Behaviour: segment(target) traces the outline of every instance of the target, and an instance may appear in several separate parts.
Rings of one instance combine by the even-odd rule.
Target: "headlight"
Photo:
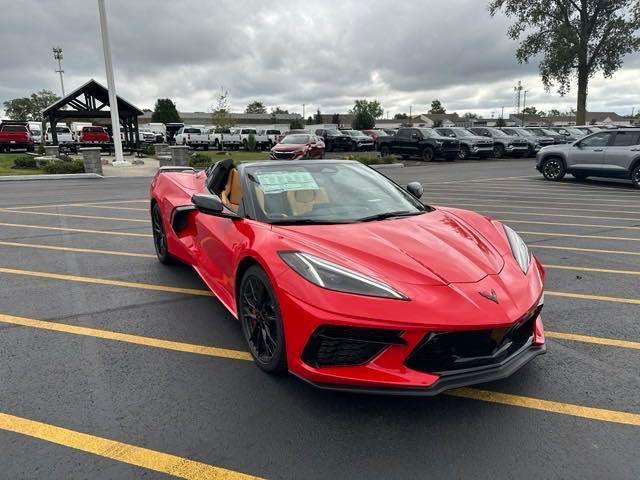
[[[439,141],[435,141],[435,143],[437,146],[441,146],[443,142]]]
[[[284,262],[300,275],[309,281],[323,288],[343,292],[363,295],[408,300],[409,298],[388,285],[384,283],[308,253],[292,251],[278,252]]]
[[[526,274],[528,270],[531,258],[530,252],[527,246],[523,240],[514,230],[504,224],[503,226],[507,237],[512,250],[512,254],[519,265],[522,271]]]

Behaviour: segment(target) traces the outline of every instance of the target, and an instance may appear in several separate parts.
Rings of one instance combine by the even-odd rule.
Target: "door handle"
[[[601,152],[605,150],[601,149],[595,149],[592,151],[597,152]]]

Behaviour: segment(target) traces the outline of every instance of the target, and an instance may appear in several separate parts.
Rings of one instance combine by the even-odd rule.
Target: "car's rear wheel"
[[[155,250],[159,261],[164,264],[168,264],[173,263],[173,258],[168,251],[166,235],[162,218],[161,210],[158,204],[154,202],[151,213],[153,238]]]
[[[499,144],[495,144],[494,147],[494,157],[497,158],[501,158],[504,156],[505,150],[503,145]]]
[[[546,159],[543,163],[541,167],[541,171],[545,179],[552,181],[559,181],[563,179],[566,173],[566,168],[563,161],[559,158],[554,157]]]
[[[462,160],[466,160],[469,156],[469,154],[470,152],[468,147],[464,145],[462,145],[458,154],[458,159]]]
[[[386,146],[382,146],[380,150],[381,156],[385,157],[391,155],[391,152],[389,147],[385,145]]]
[[[434,153],[432,149],[427,147],[422,150],[422,155],[421,153],[422,160],[426,162],[430,162],[432,161],[434,157]]]
[[[634,187],[640,189],[640,165],[637,165],[632,171],[631,176],[631,180]]]
[[[259,368],[270,373],[286,371],[286,354],[283,323],[275,294],[266,273],[259,267],[254,265],[248,268],[242,278],[238,294],[238,315],[250,352]]]

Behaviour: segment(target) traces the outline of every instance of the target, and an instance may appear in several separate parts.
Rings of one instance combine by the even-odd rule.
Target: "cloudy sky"
[[[527,103],[544,110],[555,108],[564,111],[575,105],[575,92],[565,97],[545,92],[537,76],[537,65],[519,65],[514,58],[516,44],[504,37],[508,19],[488,16],[485,0],[408,0],[400,2],[381,1],[285,0],[106,0],[118,93],[141,108],[152,108],[156,97],[171,97],[181,111],[209,111],[220,88],[228,89],[234,111],[240,111],[253,99],[301,113],[305,103],[307,115],[319,108],[323,113],[346,112],[356,98],[378,99],[390,117],[399,112],[425,113],[432,99],[439,98],[447,110],[499,116],[502,105],[506,114],[514,112],[514,86],[519,79],[529,91]],[[92,77],[106,84],[96,0],[0,0],[0,103],[45,88],[61,93],[51,48],[59,45],[64,51],[65,86],[68,92]],[[624,67],[612,79],[594,78],[590,88],[589,109],[593,111],[611,110],[625,115],[640,107],[640,53],[626,58]]]

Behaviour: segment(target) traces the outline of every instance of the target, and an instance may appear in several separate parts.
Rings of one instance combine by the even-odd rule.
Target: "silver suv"
[[[633,128],[596,132],[570,144],[549,146],[541,149],[537,154],[536,167],[547,180],[556,181],[562,180],[566,173],[571,173],[576,179],[584,179],[591,176],[630,179],[636,188],[640,188],[640,129]]]

